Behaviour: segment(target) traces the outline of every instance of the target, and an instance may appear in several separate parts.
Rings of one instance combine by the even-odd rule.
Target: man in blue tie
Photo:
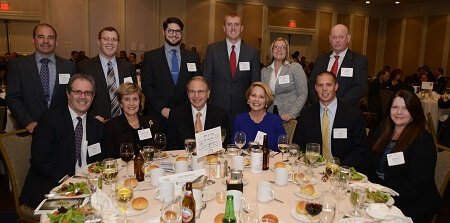
[[[43,23],[37,25],[33,30],[33,42],[36,50],[33,54],[11,60],[8,66],[7,81],[8,85],[6,98],[9,109],[19,128],[26,128],[31,134],[43,112],[50,108],[54,108],[68,103],[65,97],[65,91],[70,75],[76,73],[76,68],[74,63],[59,57],[55,55],[57,34],[55,29],[49,24]]]
[[[186,89],[187,81],[193,76],[200,75],[200,68],[199,57],[191,51],[180,48],[184,25],[180,19],[175,17],[169,17],[163,23],[162,30],[165,41],[163,46],[145,53],[142,71],[142,87],[145,95],[148,101],[148,108],[146,112],[149,115],[157,118],[164,131],[167,126],[167,121],[171,109],[187,102],[187,96]]]

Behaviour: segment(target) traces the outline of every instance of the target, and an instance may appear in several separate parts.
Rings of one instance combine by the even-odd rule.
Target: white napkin
[[[368,182],[364,183],[360,182],[354,182],[351,184],[367,188],[370,191],[381,191],[389,194],[393,196],[399,196],[399,193],[390,188],[377,184],[372,183]]]
[[[160,218],[159,217],[157,218],[153,218],[145,220],[144,223],[160,223]]]
[[[106,193],[101,190],[97,190],[91,197],[91,204],[95,209],[100,210],[101,210],[102,216],[104,222],[116,222],[118,214],[118,210],[119,210],[116,204]]]
[[[400,209],[394,206],[390,207],[384,204],[379,203],[375,203],[369,205],[366,210],[366,213],[370,216],[374,218],[384,220],[381,222],[403,223],[407,220],[406,219],[404,215]]]

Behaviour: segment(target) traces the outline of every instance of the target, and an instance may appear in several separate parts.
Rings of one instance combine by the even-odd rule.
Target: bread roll
[[[250,166],[251,162],[250,159],[246,158],[244,158],[244,165],[246,166]]]
[[[286,165],[282,162],[276,162],[274,165],[274,169],[279,168],[286,168]]]
[[[276,216],[272,214],[265,214],[262,218],[262,222],[265,223],[278,223],[279,221],[277,217],[278,216]]]
[[[185,157],[178,157],[177,156],[176,161],[187,161],[189,160]]]
[[[315,189],[313,185],[309,184],[308,184],[303,187],[301,187],[301,193],[305,195],[312,196],[315,194]]]
[[[142,197],[139,197],[135,198],[132,202],[132,207],[137,210],[142,210],[148,207],[148,200],[146,198]]]
[[[209,155],[206,157],[207,163],[213,164],[216,164],[218,160],[218,156],[216,155]]]
[[[297,213],[306,215],[307,213],[305,208],[306,206],[306,202],[304,201],[299,201],[296,206],[296,209]]]
[[[214,219],[214,223],[222,223],[223,217],[224,217],[224,213],[219,213],[221,214],[217,214]]]
[[[305,175],[304,173],[294,173],[292,177],[292,180],[296,181],[297,182],[298,182],[304,179]]]
[[[135,178],[131,178],[129,179],[128,179],[124,181],[124,185],[127,187],[129,187],[131,185],[134,189],[138,184],[138,180]]]

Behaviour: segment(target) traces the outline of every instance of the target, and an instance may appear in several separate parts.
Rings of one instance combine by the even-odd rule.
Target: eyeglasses
[[[273,49],[280,50],[285,50],[288,48],[285,46],[274,46]]]
[[[103,37],[101,37],[102,40],[106,42],[112,41],[110,42],[117,42],[120,40],[117,38]]]
[[[166,29],[166,30],[169,34],[173,34],[175,32],[176,35],[181,35],[183,31],[180,29],[175,29],[177,30],[173,29]]]
[[[83,94],[88,97],[90,97],[94,95],[94,92],[92,91],[87,91],[75,90],[71,90],[71,93],[72,91],[75,95],[80,96]]]
[[[197,91],[191,90],[187,90],[188,94],[191,95],[196,95],[194,94],[202,95],[206,94],[206,92],[210,91],[208,90],[201,90]]]

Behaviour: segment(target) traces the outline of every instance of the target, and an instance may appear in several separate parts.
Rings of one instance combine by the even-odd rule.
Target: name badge
[[[93,156],[101,153],[101,148],[100,143],[96,143],[87,147],[89,157],[92,157]]]
[[[189,72],[197,72],[196,64],[194,63],[187,63],[187,68]]]
[[[279,76],[278,79],[279,84],[286,84],[290,83],[290,76],[288,75],[282,75],[284,76]]]
[[[63,74],[59,74],[59,84],[68,84],[70,78],[70,74],[65,73]]]
[[[152,136],[150,128],[148,128],[144,129],[138,130],[138,135],[140,140],[144,140],[152,138]]]
[[[403,152],[397,152],[395,153],[387,154],[387,158],[388,164],[389,166],[393,166],[400,165],[405,163],[404,156]]]
[[[242,71],[249,71],[250,69],[250,63],[248,62],[239,62],[239,70]]]
[[[333,138],[338,139],[347,139],[347,128],[334,128],[333,131]]]
[[[353,77],[353,68],[341,68],[341,77]]]
[[[267,135],[267,134],[261,131],[258,131],[257,133],[254,141],[260,143],[258,144],[263,145],[264,140],[264,136]]]
[[[133,81],[131,77],[125,77],[123,83],[133,83]]]

